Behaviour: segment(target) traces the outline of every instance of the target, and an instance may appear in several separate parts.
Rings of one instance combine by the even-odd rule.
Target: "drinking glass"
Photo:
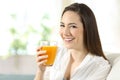
[[[57,50],[57,42],[55,41],[42,41],[40,42],[41,50],[46,50],[46,54],[48,55],[47,62],[46,61],[45,65],[50,66],[52,66],[54,62]]]

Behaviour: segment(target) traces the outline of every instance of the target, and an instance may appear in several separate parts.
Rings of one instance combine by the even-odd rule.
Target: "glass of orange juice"
[[[57,42],[55,41],[41,41],[40,44],[41,46],[41,50],[46,50],[46,54],[48,55],[47,62],[46,61],[45,65],[50,66],[52,66],[54,62],[57,50]]]

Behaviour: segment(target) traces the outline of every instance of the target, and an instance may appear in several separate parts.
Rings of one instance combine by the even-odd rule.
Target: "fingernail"
[[[44,61],[47,62],[47,60]]]
[[[44,53],[46,53],[46,50],[43,50]]]
[[[48,56],[49,55],[45,55],[46,59]]]
[[[42,53],[45,54],[46,54],[46,50],[42,50]]]

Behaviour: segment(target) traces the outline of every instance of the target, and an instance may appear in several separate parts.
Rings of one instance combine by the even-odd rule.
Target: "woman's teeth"
[[[72,41],[74,39],[69,38],[71,39],[67,38],[69,39],[63,39],[66,41]]]

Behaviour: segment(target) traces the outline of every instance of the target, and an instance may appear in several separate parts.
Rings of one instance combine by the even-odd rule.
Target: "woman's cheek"
[[[80,33],[78,30],[75,30],[71,31],[71,32],[73,36],[77,36],[81,34]]]
[[[83,35],[83,31],[79,30],[76,30],[72,31],[72,33],[73,35],[78,37],[79,36]]]

